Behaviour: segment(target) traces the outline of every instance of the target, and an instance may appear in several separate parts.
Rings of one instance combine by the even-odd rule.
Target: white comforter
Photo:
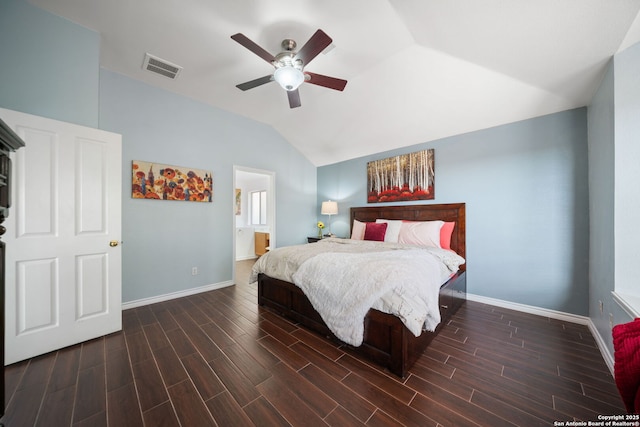
[[[391,243],[360,241],[345,239],[324,239],[317,243],[278,248],[262,256],[253,267],[249,283],[256,282],[258,273],[294,283],[302,289],[327,325],[338,338],[351,345],[358,346],[362,343],[364,328],[363,320],[370,307],[399,317],[411,332],[418,337],[423,328],[433,331],[440,321],[438,302],[439,288],[465,260],[451,251],[434,248],[419,248]]]

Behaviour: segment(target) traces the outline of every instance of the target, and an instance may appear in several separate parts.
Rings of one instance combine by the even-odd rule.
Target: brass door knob
[[[109,245],[112,247],[114,247],[118,246],[119,242],[115,240],[111,240],[113,241],[110,241]]]

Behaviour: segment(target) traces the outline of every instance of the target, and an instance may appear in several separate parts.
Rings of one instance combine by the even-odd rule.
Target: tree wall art
[[[367,199],[368,203],[409,201],[434,199],[435,180],[434,149],[429,149],[408,154],[367,162],[367,186],[368,192]]]

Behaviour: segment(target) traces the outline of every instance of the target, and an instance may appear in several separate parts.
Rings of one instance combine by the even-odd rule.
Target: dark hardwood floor
[[[123,331],[6,367],[6,414],[1,420],[7,427],[38,426],[290,426],[357,426],[552,426],[554,421],[597,420],[598,414],[621,414],[625,412],[614,382],[587,327],[467,301],[422,356],[405,379],[399,379],[352,356],[334,343],[301,328],[256,305],[256,286],[245,284],[248,262],[239,263],[236,286],[123,311]]]

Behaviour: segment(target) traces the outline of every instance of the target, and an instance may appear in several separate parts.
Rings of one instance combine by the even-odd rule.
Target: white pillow
[[[354,224],[353,222],[352,230],[351,239],[356,240],[364,240],[364,236],[366,228],[366,224],[357,220],[354,219]]]
[[[420,246],[441,248],[440,241],[440,231],[445,221],[436,220],[438,221],[411,221],[403,222],[400,231],[398,241],[400,243]]]
[[[385,242],[389,242],[398,243],[399,234],[403,221],[401,220],[397,220],[377,219],[375,223],[387,223],[387,228],[384,240]]]

